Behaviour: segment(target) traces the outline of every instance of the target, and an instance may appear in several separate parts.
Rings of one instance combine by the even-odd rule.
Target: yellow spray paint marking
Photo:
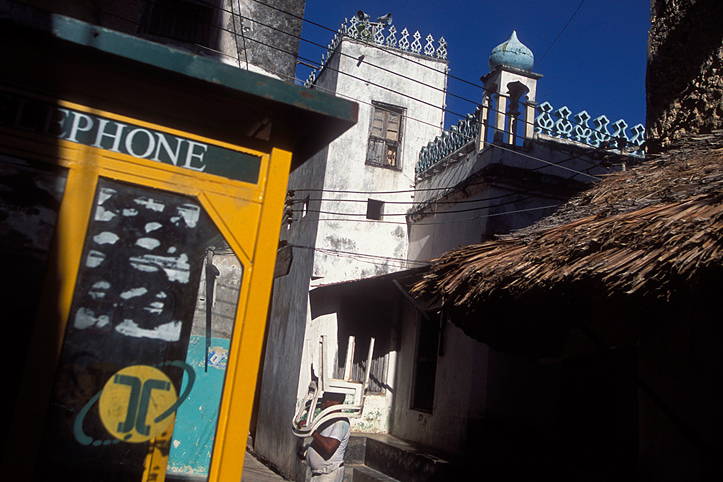
[[[175,388],[168,377],[162,371],[149,366],[137,365],[124,368],[111,377],[106,384],[100,396],[99,403],[100,417],[106,429],[115,437],[123,441],[133,443],[145,442],[159,435],[173,420],[175,405],[178,399]]]

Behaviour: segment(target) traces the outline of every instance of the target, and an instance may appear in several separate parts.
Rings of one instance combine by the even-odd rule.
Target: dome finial
[[[491,71],[500,66],[506,66],[530,72],[534,64],[534,56],[531,50],[519,41],[515,29],[508,40],[494,48],[489,58],[489,66]]]

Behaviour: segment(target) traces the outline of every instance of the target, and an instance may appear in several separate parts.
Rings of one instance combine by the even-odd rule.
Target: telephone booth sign
[[[3,480],[86,481],[240,480],[260,358],[289,171],[356,122],[355,104],[60,16],[31,12],[4,20],[0,32],[0,254],[4,269],[0,288],[9,334],[22,356],[9,385],[17,397],[13,414],[4,423]]]

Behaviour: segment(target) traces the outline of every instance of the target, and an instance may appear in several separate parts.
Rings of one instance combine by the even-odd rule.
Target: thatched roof
[[[482,313],[486,302],[520,302],[533,293],[539,298],[541,292],[553,296],[562,291],[576,293],[575,286],[593,287],[605,296],[634,294],[646,297],[670,297],[681,283],[690,282],[705,268],[723,265],[723,131],[689,140],[689,143],[632,169],[610,175],[560,208],[555,214],[531,227],[498,240],[451,250],[435,260],[426,276],[414,286],[412,292],[415,296],[440,300],[447,311],[456,313],[455,323],[462,325]]]

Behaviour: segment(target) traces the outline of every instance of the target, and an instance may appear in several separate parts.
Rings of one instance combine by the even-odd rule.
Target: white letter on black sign
[[[150,131],[141,128],[137,128],[131,131],[130,131],[125,141],[126,151],[133,156],[139,158],[146,158],[154,151],[155,145],[155,139]],[[148,146],[145,152],[141,154],[136,153],[133,149],[133,140],[137,133],[141,132],[145,134],[148,140],[147,142]]]
[[[160,133],[156,133],[158,140],[157,148],[156,148],[154,157],[152,159],[153,161],[162,162],[166,162],[166,161],[159,159],[162,147],[169,158],[171,163],[175,166],[177,165],[180,152],[183,141],[183,139],[176,137],[176,145],[175,152],[172,152],[171,146],[164,135]]]
[[[199,143],[188,140],[189,145],[187,153],[184,167],[200,171],[204,171],[206,166],[203,162],[203,158],[209,146]],[[194,158],[200,161],[201,165],[197,167],[192,166],[192,162]],[[194,151],[196,147],[202,148],[203,152],[195,153]]]
[[[107,137],[113,139],[113,145],[109,150],[116,152],[120,152],[119,149],[123,131],[127,126],[121,123],[115,123],[116,127],[114,134],[105,132],[106,125],[111,121],[104,119],[100,119],[95,142],[91,147],[95,147],[105,149],[101,143],[104,137]]]
[[[68,140],[74,142],[80,142],[76,139],[79,132],[86,132],[90,131],[93,127],[93,121],[91,117],[82,113],[73,111],[72,113],[73,117],[70,133]],[[81,122],[82,120],[84,123],[81,127]]]
[[[49,107],[43,131],[44,134],[54,136],[59,138],[63,138],[65,134],[64,127],[65,120],[70,113],[68,110],[59,108]]]

